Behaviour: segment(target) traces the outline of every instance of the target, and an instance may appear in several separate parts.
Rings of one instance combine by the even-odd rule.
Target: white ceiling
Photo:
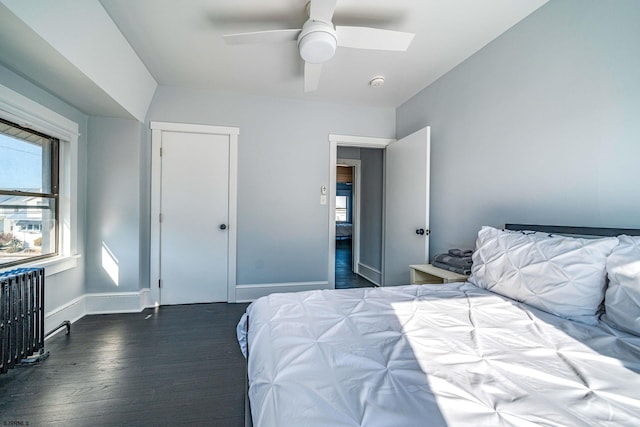
[[[273,29],[300,28],[306,19],[304,0],[99,0],[102,5],[158,83],[164,85],[240,92],[261,95],[291,97],[340,103],[388,107],[396,107],[463,61],[545,3],[547,0],[373,0],[338,0],[333,24],[368,26],[415,33],[415,37],[407,52],[370,51],[339,48],[334,58],[324,64],[318,92],[303,93],[303,63],[298,56],[295,42],[261,45],[226,45],[221,37],[225,34]],[[5,25],[0,25],[0,62],[89,114],[119,115],[112,99],[104,97],[104,109],[100,109],[101,98],[95,94],[89,103],[77,91],[64,89],[75,84],[65,82],[66,66],[60,58],[46,59],[45,42],[31,35],[22,37],[16,22],[10,38],[7,30],[9,22],[18,19],[0,10]],[[370,88],[368,82],[376,75],[383,75],[387,81],[382,88]],[[36,66],[39,60],[43,66],[53,66],[53,76]],[[70,78],[76,79],[78,73],[68,73]]]
[[[90,79],[46,42],[2,4],[0,4],[0,63],[82,111],[91,115],[131,118],[131,114],[109,96]]]

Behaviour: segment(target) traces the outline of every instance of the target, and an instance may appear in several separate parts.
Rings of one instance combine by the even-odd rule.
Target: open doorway
[[[362,173],[360,197],[361,211],[354,226],[359,232],[359,261],[353,263],[352,267],[357,273],[376,285],[391,286],[409,283],[408,265],[428,262],[429,233],[416,234],[416,230],[429,228],[429,202],[430,128],[426,127],[397,141],[393,139],[329,134],[330,183],[329,190],[329,287],[335,288],[336,240],[336,174],[338,159],[353,158],[361,160]],[[378,182],[379,188],[374,198],[378,200],[378,208],[370,209],[364,207],[372,200],[370,190],[376,187],[369,184],[374,181]],[[345,156],[345,150],[358,151],[356,156]],[[376,171],[377,179],[369,175],[371,171]],[[368,168],[377,162],[378,167]],[[378,158],[372,163],[368,162],[373,158]]]
[[[335,220],[335,289],[379,286],[382,262],[383,197],[383,153],[381,149],[374,148],[339,146],[337,150],[335,185],[333,193],[335,198],[335,207],[333,215]]]
[[[336,182],[334,191],[335,197],[335,289],[343,289],[374,286],[374,284],[359,275],[358,270],[360,255],[360,221],[361,161],[357,159],[338,158],[336,168]]]
[[[330,159],[329,212],[329,287],[352,287],[349,283],[336,285],[336,273],[339,277],[343,272],[353,283],[354,275],[358,276],[355,280],[367,280],[366,286],[383,285],[382,267],[384,263],[384,198],[384,150],[394,139],[329,134]],[[352,194],[353,199],[351,251],[349,254],[349,247],[343,248],[349,243],[336,238],[337,165],[352,166],[353,175]],[[374,191],[379,199],[379,207],[371,210],[367,200],[371,200],[371,191],[376,186],[370,186],[370,172],[375,169],[378,176],[377,181],[380,187],[379,191]],[[347,266],[340,272],[335,267],[342,258],[345,262],[341,267]],[[377,162],[370,162],[371,153],[377,158]],[[361,158],[364,151],[365,157]]]

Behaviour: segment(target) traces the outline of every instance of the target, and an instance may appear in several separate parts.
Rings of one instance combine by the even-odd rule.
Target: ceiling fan
[[[289,29],[262,31],[224,35],[224,39],[227,44],[247,44],[297,41],[297,45],[300,56],[305,62],[304,75],[304,92],[314,92],[318,87],[323,63],[331,59],[334,55],[337,47],[394,51],[406,51],[414,37],[415,34],[374,28],[350,26],[335,26],[332,22],[337,0],[311,0],[306,4],[308,19],[300,29]]]

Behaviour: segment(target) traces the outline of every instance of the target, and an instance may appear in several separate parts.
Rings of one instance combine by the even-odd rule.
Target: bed
[[[251,303],[238,326],[239,341],[248,359],[248,395],[253,426],[529,426],[638,425],[640,418],[640,329],[640,309],[628,301],[635,299],[634,288],[640,293],[640,274],[629,273],[629,259],[640,261],[640,238],[619,238],[585,240],[530,233],[483,229],[479,234],[471,282],[462,283],[273,294]],[[638,230],[625,230],[630,234],[638,234]]]
[[[341,222],[337,222],[336,225],[336,240],[340,240],[351,239],[352,237],[352,225],[351,223]]]

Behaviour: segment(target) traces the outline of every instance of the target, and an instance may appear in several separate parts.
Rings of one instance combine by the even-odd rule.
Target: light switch
[[[322,195],[326,195],[327,191],[327,188],[324,184],[321,188],[321,193]]]
[[[320,204],[322,205],[326,205],[327,203],[327,196],[325,195],[321,195],[320,200]]]

